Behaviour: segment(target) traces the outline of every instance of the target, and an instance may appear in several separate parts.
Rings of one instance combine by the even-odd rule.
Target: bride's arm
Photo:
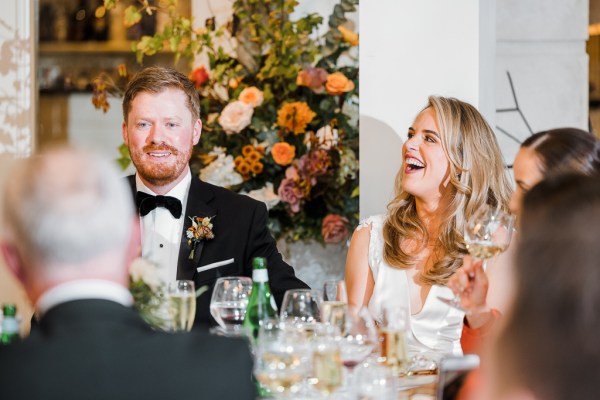
[[[359,307],[368,305],[370,299],[373,291],[374,281],[368,260],[368,255],[370,239],[370,231],[371,227],[369,226],[354,231],[350,244],[347,256],[345,270],[345,277],[348,294],[348,301],[349,305]]]

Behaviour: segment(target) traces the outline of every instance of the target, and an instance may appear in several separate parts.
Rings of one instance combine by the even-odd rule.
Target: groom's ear
[[[2,241],[0,244],[0,252],[4,259],[6,265],[11,272],[21,283],[25,284],[25,275],[23,267],[24,263],[22,258],[17,248],[12,244],[8,242]]]

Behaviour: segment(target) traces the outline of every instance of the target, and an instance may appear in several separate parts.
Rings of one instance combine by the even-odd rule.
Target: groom
[[[188,165],[193,149],[200,139],[202,123],[199,118],[200,98],[192,82],[184,75],[172,69],[160,67],[149,67],[136,74],[127,86],[123,101],[124,122],[122,128],[123,139],[128,148],[137,173],[128,177],[141,218],[142,256],[155,262],[160,267],[163,279],[168,282],[178,279],[194,280],[196,287],[208,285],[209,290],[198,298],[195,325],[215,325],[209,311],[210,298],[216,279],[223,276],[252,276],[252,257],[266,257],[271,290],[279,306],[286,290],[309,287],[295,276],[293,268],[284,262],[267,227],[268,214],[265,204],[226,189],[203,182],[191,173]],[[188,233],[202,233],[197,240],[188,240]],[[192,218],[199,224],[195,229],[192,223]]]

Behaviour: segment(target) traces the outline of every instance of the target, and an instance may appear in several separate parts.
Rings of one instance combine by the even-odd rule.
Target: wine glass
[[[320,323],[316,324],[315,335],[311,342],[312,346],[312,375],[309,381],[317,391],[329,398],[332,393],[342,386],[343,380],[342,362],[340,344],[340,330],[334,325]]]
[[[513,215],[502,211],[499,207],[494,208],[488,205],[486,205],[475,213],[467,223],[464,232],[464,237],[467,248],[470,254],[475,258],[483,260],[483,268],[485,271],[487,260],[504,251],[509,247],[513,229],[514,219]],[[451,306],[461,310],[460,292],[450,299],[439,297],[437,298]]]
[[[380,334],[382,339],[381,346],[381,359],[386,366],[390,367],[397,374],[403,372],[408,362],[408,348],[406,334],[409,328],[409,312],[407,307],[399,305],[387,304],[383,309],[383,320],[381,324]]]
[[[286,291],[283,299],[280,317],[281,321],[286,321],[299,326],[304,330],[307,336],[313,335],[315,324],[320,321],[320,307],[322,300],[322,296],[318,291],[309,289],[294,289]]]
[[[172,316],[173,318],[173,331],[190,331],[194,322],[196,310],[196,299],[194,282],[190,280],[178,280],[168,285],[168,293]]]
[[[222,277],[217,280],[215,286],[211,299],[210,308],[211,314],[223,330],[216,333],[234,334],[243,334],[242,325],[244,319],[249,298],[252,287],[252,280],[247,277]]]
[[[346,370],[345,386],[353,382],[352,376],[355,367],[366,359],[371,354],[378,344],[378,336],[374,321],[366,307],[363,307],[359,309],[351,307],[346,309],[345,326],[339,340],[341,360]]]
[[[345,327],[345,318],[347,310],[347,295],[346,286],[344,280],[329,280],[324,282],[323,299],[321,306],[321,322],[329,323],[338,327],[343,334]]]

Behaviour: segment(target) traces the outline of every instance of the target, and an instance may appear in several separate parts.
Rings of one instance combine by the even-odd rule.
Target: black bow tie
[[[182,213],[182,205],[180,200],[174,197],[159,195],[155,196],[139,191],[136,194],[136,204],[139,210],[140,216],[145,216],[151,211],[158,207],[162,207],[168,209],[174,218],[180,218]]]

